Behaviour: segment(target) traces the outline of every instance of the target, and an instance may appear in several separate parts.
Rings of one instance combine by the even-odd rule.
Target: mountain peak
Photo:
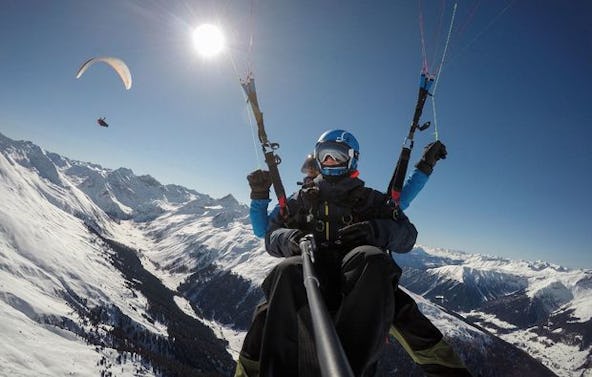
[[[218,202],[224,206],[236,206],[241,204],[236,200],[232,194],[227,194],[227,195],[219,199],[218,198]]]

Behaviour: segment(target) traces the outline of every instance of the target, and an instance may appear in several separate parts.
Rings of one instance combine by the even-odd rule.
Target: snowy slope
[[[108,346],[119,323],[133,324],[135,331],[150,334],[156,339],[167,338],[171,330],[166,324],[153,317],[148,299],[121,271],[114,267],[115,252],[89,229],[99,230],[106,237],[121,236],[125,229],[112,220],[51,163],[44,151],[29,143],[18,142],[7,145],[11,141],[2,138],[2,152],[0,156],[0,285],[0,306],[2,334],[0,338],[0,369],[15,375],[37,375],[60,376],[69,374],[95,376],[113,369],[117,360],[117,375],[134,375],[148,370],[144,360],[137,356],[123,357],[125,346],[118,347],[118,351]],[[227,371],[232,367],[230,355],[225,360]],[[221,351],[225,346],[223,340],[218,343]],[[101,318],[97,324],[97,312]]]
[[[83,298],[87,306],[111,304],[123,308],[126,314],[150,330],[159,333],[164,330],[149,322],[133,309],[146,306],[143,297],[130,290],[121,275],[107,263],[102,247],[75,214],[83,214],[84,218],[99,224],[105,229],[110,229],[109,222],[100,209],[69,185],[54,171],[34,160],[32,164],[37,172],[20,168],[21,156],[4,154],[0,155],[0,304],[2,335],[0,339],[0,370],[7,375],[48,375],[55,376],[72,374],[96,376],[106,367],[97,365],[101,358],[110,355],[110,350],[97,350],[79,337],[54,325],[65,322],[80,323],[81,319],[68,303]],[[123,367],[127,372],[120,375],[134,375],[134,370],[144,370],[141,364],[133,362]]]

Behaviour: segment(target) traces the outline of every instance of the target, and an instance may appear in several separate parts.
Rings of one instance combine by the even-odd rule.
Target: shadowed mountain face
[[[58,362],[48,375],[105,375],[122,369],[129,375],[198,376],[231,376],[238,350],[256,304],[263,298],[258,284],[277,261],[262,250],[262,242],[251,234],[247,207],[229,195],[219,200],[177,185],[162,185],[151,176],[136,176],[127,168],[112,170],[49,153],[31,143],[13,141],[0,134],[0,282],[0,314],[5,318],[2,330],[12,347],[0,347],[0,363],[26,355],[34,371],[49,357],[58,360],[66,355],[87,355],[76,370],[67,369],[71,361]],[[533,264],[527,269],[512,268],[512,261],[420,248],[396,258],[404,270],[402,285],[415,294],[421,309],[442,331],[476,376],[553,375],[544,365],[513,345],[512,336],[528,330],[550,344],[569,344],[589,353],[591,339],[589,319],[581,323],[573,320],[583,312],[578,304],[592,287],[589,271],[580,280],[574,272],[549,265]],[[420,370],[392,339],[380,364],[382,376],[421,375]],[[63,344],[63,348],[38,349],[38,338],[19,336],[16,328],[34,332],[51,327],[44,339],[48,343]],[[574,366],[561,364],[552,367],[558,374]],[[455,312],[463,312],[471,321],[487,328],[471,325]],[[26,371],[14,370],[14,374],[28,375]],[[535,339],[524,344],[538,344]],[[489,333],[496,332],[503,340]]]

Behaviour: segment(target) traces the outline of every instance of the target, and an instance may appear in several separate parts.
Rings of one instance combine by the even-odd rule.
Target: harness
[[[316,244],[323,247],[335,247],[338,231],[344,227],[361,221],[378,218],[393,218],[393,207],[387,204],[387,198],[382,196],[376,196],[374,190],[364,187],[362,182],[350,190],[335,190],[321,180],[315,180],[302,187],[296,198],[297,210],[292,212],[285,224],[290,228],[297,228],[314,235]]]

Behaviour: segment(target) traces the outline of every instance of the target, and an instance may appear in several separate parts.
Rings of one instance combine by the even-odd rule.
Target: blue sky
[[[247,173],[263,164],[254,145],[246,105],[237,78],[253,67],[259,98],[270,140],[280,143],[281,172],[287,192],[296,190],[300,164],[324,129],[348,128],[361,143],[360,174],[369,187],[385,190],[413,115],[422,60],[418,1],[257,0],[251,18],[251,1],[55,1],[3,0],[0,19],[0,132],[14,139],[31,141],[46,149],[71,158],[98,163],[108,168],[129,167],[137,174],[150,174],[163,183],[176,183],[219,198],[229,193],[248,204]],[[466,1],[459,1],[446,63],[438,83],[436,102],[439,136],[449,149],[449,158],[439,163],[428,185],[406,212],[419,229],[420,244],[519,259],[544,260],[568,266],[592,268],[592,210],[590,173],[592,108],[589,97],[592,63],[592,4],[588,1]],[[427,57],[434,71],[439,61],[454,1],[423,0],[422,4]],[[205,60],[193,50],[191,29],[205,22],[220,24],[227,36],[228,53]],[[134,85],[129,92],[106,66],[92,66],[79,81],[74,75],[82,62],[93,56],[116,56],[126,61],[133,73]],[[415,163],[433,134],[429,131],[417,134],[412,159]],[[96,126],[98,116],[105,116],[112,127],[107,129]],[[428,102],[422,120],[433,120],[432,105]],[[254,42],[251,55],[247,43],[252,32]]]

